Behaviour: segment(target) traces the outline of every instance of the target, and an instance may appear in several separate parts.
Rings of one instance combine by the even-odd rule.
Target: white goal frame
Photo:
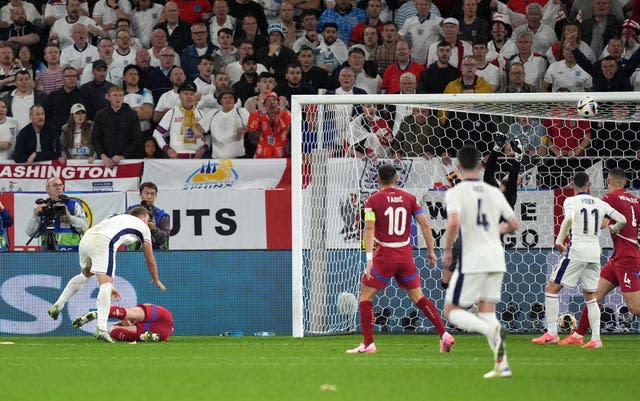
[[[291,106],[292,121],[291,132],[291,185],[292,285],[292,337],[304,337],[303,270],[303,220],[302,179],[303,169],[302,134],[302,118],[303,108],[308,105],[357,104],[394,104],[399,105],[444,104],[450,105],[476,103],[538,103],[577,102],[581,97],[592,96],[598,103],[607,102],[633,102],[640,105],[640,93],[634,92],[604,92],[596,93],[576,92],[572,93],[530,93],[508,94],[463,94],[435,95],[425,94],[403,95],[293,95]],[[598,115],[591,120],[598,121]]]

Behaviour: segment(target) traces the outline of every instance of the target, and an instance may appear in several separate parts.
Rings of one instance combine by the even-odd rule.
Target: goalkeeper
[[[507,140],[507,135],[497,131],[494,138],[494,145],[488,158],[485,164],[485,168],[483,177],[483,181],[493,186],[497,186],[502,193],[513,210],[517,199],[517,190],[520,166],[523,154],[523,148],[519,138],[515,137],[509,144],[514,154],[514,158],[511,162],[508,171],[508,175],[499,181],[495,179],[498,158],[502,152]],[[453,249],[453,262],[450,267],[445,269],[442,279],[442,283],[443,290],[447,288],[452,274],[456,267],[456,263],[460,252],[460,240],[456,239]]]

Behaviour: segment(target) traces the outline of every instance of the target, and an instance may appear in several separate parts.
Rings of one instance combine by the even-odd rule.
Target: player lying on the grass
[[[138,242],[143,243],[143,250],[147,266],[153,282],[162,292],[167,290],[159,279],[156,261],[153,253],[150,230],[147,224],[150,217],[148,211],[142,207],[132,209],[126,214],[114,215],[102,221],[94,227],[88,230],[80,241],[79,254],[81,273],[71,278],[56,302],[48,310],[49,314],[55,321],[67,302],[73,296],[95,275],[99,284],[99,290],[96,302],[97,308],[97,330],[95,334],[96,338],[109,342],[113,342],[107,331],[107,323],[113,287],[113,278],[115,274],[115,266],[117,249],[122,245],[129,245]]]
[[[110,306],[109,318],[121,319],[108,330],[111,338],[121,341],[143,341],[147,342],[166,341],[172,336],[174,330],[172,313],[167,309],[161,306],[152,304],[140,304],[134,307],[125,308],[116,306]],[[92,311],[73,320],[73,327],[78,328],[91,321],[97,318],[97,311]],[[114,298],[119,300],[119,294],[114,290]]]
[[[598,236],[602,225],[603,219],[608,218],[615,220],[615,224],[608,226],[613,236],[625,226],[626,218],[609,204],[588,194],[591,186],[588,175],[584,172],[579,172],[574,175],[572,182],[575,196],[566,198],[563,205],[564,217],[554,248],[562,253],[567,252],[554,267],[545,290],[545,312],[547,331],[542,336],[532,339],[533,344],[559,344],[558,326],[559,304],[558,295],[562,287],[576,287],[577,281],[581,279],[588,319],[592,328],[592,339],[582,348],[601,348],[600,329],[600,311],[595,294],[598,284],[598,279],[600,272],[600,263],[601,249]],[[564,242],[568,234],[570,235],[569,246],[565,247]]]
[[[359,301],[361,327],[364,341],[357,347],[346,351],[350,353],[373,353],[377,352],[373,334],[374,328],[373,300],[378,291],[386,288],[392,277],[396,279],[398,286],[405,289],[410,299],[434,325],[440,337],[440,352],[450,352],[455,340],[446,330],[438,311],[433,303],[424,296],[421,287],[421,279],[413,259],[410,235],[412,216],[417,221],[427,245],[429,264],[434,267],[437,261],[435,254],[431,227],[427,220],[425,212],[417,202],[415,196],[396,187],[397,181],[397,173],[393,165],[385,164],[378,169],[379,190],[368,198],[365,207],[365,218],[364,241],[367,261],[366,268],[361,280],[360,296]],[[375,255],[373,250],[374,241],[376,245]]]
[[[640,219],[640,199],[625,190],[626,181],[624,169],[615,168],[610,170],[607,178],[608,192],[602,199],[623,215],[628,223],[616,234],[612,236],[614,253],[602,269],[595,294],[596,302],[600,302],[604,297],[616,287],[620,287],[625,302],[630,312],[634,315],[640,315],[640,249],[638,243],[638,239],[640,235],[640,227],[637,219]],[[579,326],[570,336],[560,341],[560,345],[583,345],[583,338],[590,326],[587,308],[582,309]]]
[[[457,236],[461,244],[456,269],[453,273],[445,298],[445,315],[450,322],[465,330],[485,335],[494,354],[494,369],[485,374],[484,378],[510,377],[512,373],[507,360],[505,339],[506,333],[496,316],[495,305],[501,298],[501,287],[504,273],[506,269],[504,251],[499,235],[514,232],[519,225],[516,215],[501,192],[497,188],[479,180],[481,167],[480,152],[472,147],[464,147],[457,152],[458,168],[463,181],[447,191],[445,197],[447,212],[447,225],[444,254],[445,274],[450,270],[453,263],[453,246]],[[477,315],[464,309],[477,303]]]

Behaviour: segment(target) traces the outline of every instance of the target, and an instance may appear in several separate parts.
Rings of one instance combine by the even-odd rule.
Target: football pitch
[[[640,371],[640,335],[603,336],[604,349],[584,350],[577,347],[537,346],[530,344],[531,336],[508,336],[507,350],[513,373],[511,378],[486,380],[481,376],[492,368],[492,357],[483,336],[458,335],[452,354],[439,354],[437,337],[433,335],[377,335],[378,354],[346,354],[345,350],[358,344],[360,336],[343,336],[296,339],[289,337],[174,337],[167,343],[101,343],[90,337],[2,337],[0,342],[14,342],[0,346],[0,393],[3,401],[29,400],[260,400],[389,400],[414,399],[455,401],[498,400],[524,401],[531,400],[616,400],[633,399]]]

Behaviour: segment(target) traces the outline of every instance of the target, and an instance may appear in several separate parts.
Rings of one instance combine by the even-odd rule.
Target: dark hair
[[[617,65],[619,64],[618,59],[613,56],[609,55],[600,60],[600,63],[602,63],[602,61],[614,61],[616,64]]]
[[[438,48],[441,47],[447,47],[451,48],[452,47],[450,43],[446,41],[443,40],[439,42],[437,46]]]
[[[485,36],[481,35],[477,35],[473,40],[472,42],[472,46],[479,45],[483,45],[486,47],[488,42],[487,38]]]
[[[225,33],[231,36],[233,36],[233,31],[231,29],[227,28],[222,28],[218,30],[217,35],[219,37],[221,33]]]
[[[69,118],[66,125],[67,130],[66,132],[65,141],[62,145],[64,150],[72,149],[74,146],[74,139],[75,129],[79,128],[81,133],[80,140],[81,144],[85,146],[91,146],[91,137],[93,125],[93,122],[89,120],[89,119],[85,111],[85,120],[78,128],[76,125],[73,114],[70,114]]]
[[[585,188],[589,182],[591,180],[590,179],[587,173],[583,171],[580,171],[575,174],[572,180],[573,183],[576,188]]]
[[[17,78],[17,75],[26,75],[30,77],[31,77],[31,75],[27,68],[21,68],[23,69],[19,69],[15,74]]]
[[[133,208],[126,213],[128,214],[136,217],[140,217],[144,215],[146,215],[150,220],[151,216],[149,212],[146,208],[139,206]]]
[[[304,17],[309,16],[313,16],[317,19],[319,18],[318,13],[318,11],[309,9],[303,9],[299,17],[301,21]]]
[[[618,181],[624,181],[625,177],[625,172],[622,168],[616,167],[609,170],[608,176],[612,178],[613,180]]]
[[[472,170],[476,167],[480,160],[481,156],[480,152],[476,148],[472,146],[466,146],[458,150],[457,154],[457,158],[460,165],[463,170]]]
[[[204,55],[198,57],[198,64],[205,60],[213,63],[214,61],[213,57],[212,56],[208,54],[204,54]]]
[[[286,73],[287,72],[293,68],[299,68],[301,69],[302,67],[300,63],[296,61],[296,62],[291,63],[287,65]]]
[[[381,184],[386,185],[392,184],[397,174],[396,169],[390,164],[384,164],[378,168],[378,176]]]
[[[322,31],[323,33],[325,29],[329,27],[335,28],[338,32],[339,31],[339,27],[338,27],[337,23],[333,22],[329,22],[325,23],[322,29]]]
[[[139,187],[139,192],[142,193],[142,192],[145,188],[149,188],[154,189],[157,193],[158,191],[158,189],[156,184],[152,182],[143,182]]]
[[[297,54],[299,55],[302,51],[309,51],[313,52],[314,51],[310,46],[306,45],[302,45],[299,50]]]

